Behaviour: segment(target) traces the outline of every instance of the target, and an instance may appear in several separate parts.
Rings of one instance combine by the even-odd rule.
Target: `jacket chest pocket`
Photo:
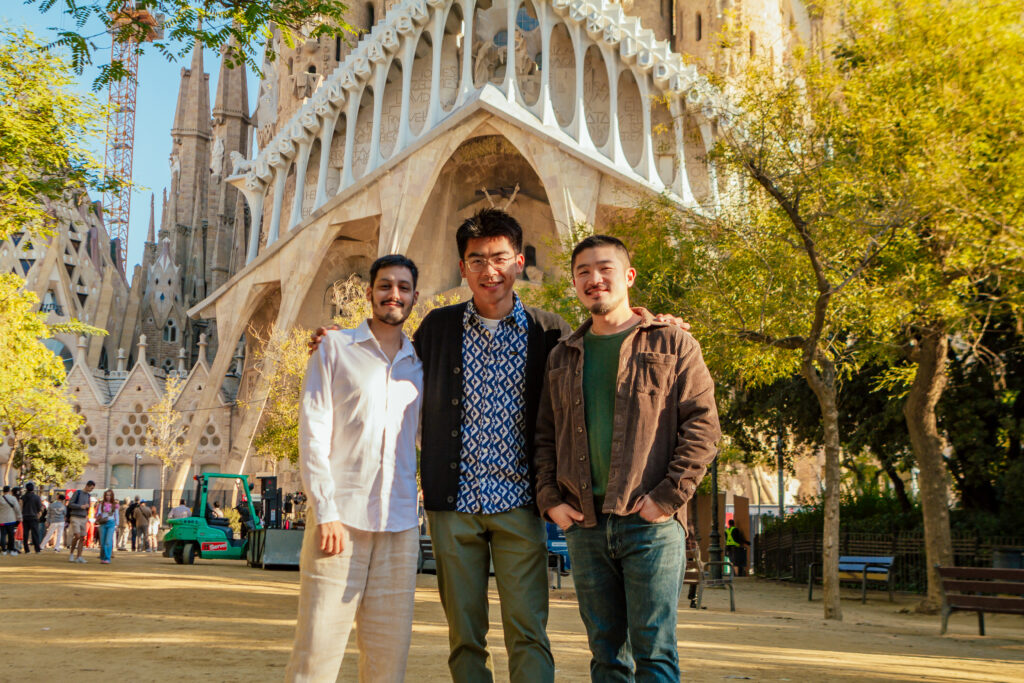
[[[568,403],[571,391],[571,385],[570,385],[572,374],[568,368],[563,367],[559,368],[555,368],[549,371],[546,378],[553,408],[556,414],[563,414],[568,408]]]
[[[657,395],[667,394],[671,389],[674,379],[675,357],[670,355],[651,352],[641,352],[636,355],[637,362],[634,387],[637,393],[641,393]]]

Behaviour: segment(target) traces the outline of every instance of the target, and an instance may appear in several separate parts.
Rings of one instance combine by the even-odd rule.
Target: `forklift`
[[[205,473],[194,476],[197,485],[191,517],[167,520],[171,528],[164,537],[164,557],[172,557],[177,564],[193,564],[197,556],[204,559],[246,559],[250,533],[263,528],[252,502],[252,497],[247,476],[238,474]],[[236,507],[241,517],[241,538],[235,538],[228,519],[216,516],[208,502],[210,484],[217,480],[231,480],[240,485],[245,499]]]

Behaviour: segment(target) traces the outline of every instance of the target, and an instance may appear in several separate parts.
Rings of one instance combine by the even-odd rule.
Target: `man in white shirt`
[[[295,641],[285,678],[289,681],[335,681],[338,675],[353,622],[357,622],[360,680],[401,681],[404,677],[411,635],[418,549],[416,447],[422,385],[422,365],[401,328],[416,301],[417,267],[402,255],[383,256],[372,264],[367,297],[372,306],[372,318],[356,329],[329,332],[308,362],[299,420],[300,473],[312,507],[302,547],[299,610]]]

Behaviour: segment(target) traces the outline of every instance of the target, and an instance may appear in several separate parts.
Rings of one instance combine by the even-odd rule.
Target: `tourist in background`
[[[85,544],[89,513],[91,505],[91,492],[95,487],[95,482],[89,480],[84,488],[75,491],[68,503],[69,529],[68,533],[71,537],[69,562],[85,563],[87,561],[82,556]]]
[[[36,553],[40,553],[40,516],[44,509],[41,498],[35,491],[35,486],[32,482],[25,484],[25,492],[21,500],[22,514],[22,534],[25,553],[29,551],[30,545],[34,547]]]
[[[16,530],[21,521],[21,511],[20,502],[13,494],[10,486],[4,486],[2,496],[0,496],[0,553],[7,555],[17,554],[15,547],[15,536]]]
[[[130,529],[128,521],[127,509],[130,503],[130,499],[126,497],[122,503],[119,510],[117,532],[115,543],[116,548],[120,551],[126,551],[128,544],[128,538]]]
[[[56,553],[63,549],[64,541],[65,522],[67,514],[67,509],[65,503],[66,498],[64,493],[57,493],[57,500],[51,503],[47,511],[47,516],[48,528],[45,536],[42,542],[43,547],[48,547],[51,539],[54,541],[54,549]]]
[[[137,532],[136,531],[135,512],[140,502],[140,497],[136,495],[133,502],[128,505],[124,515],[127,519],[129,527],[128,533],[132,552],[136,551]]]
[[[108,489],[104,492],[102,500],[97,505],[95,511],[95,522],[99,530],[100,560],[101,564],[109,564],[112,558],[114,539],[119,517],[119,506],[112,489]]]
[[[145,501],[137,501],[133,513],[135,523],[134,534],[135,541],[134,550],[141,552],[148,548],[148,538],[149,524],[152,517],[152,513]]]
[[[180,519],[189,517],[191,514],[191,510],[185,503],[185,499],[180,499],[179,504],[170,510],[167,519]]]
[[[147,548],[147,552],[156,552],[158,545],[158,538],[161,522],[160,512],[155,502],[150,502],[151,515],[148,528]]]

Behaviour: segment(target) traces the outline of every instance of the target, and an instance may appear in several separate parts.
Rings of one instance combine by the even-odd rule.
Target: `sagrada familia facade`
[[[523,287],[555,275],[556,264],[548,249],[580,221],[599,229],[642,196],[663,193],[685,207],[713,206],[718,181],[705,156],[721,125],[715,104],[722,95],[704,76],[711,71],[726,75],[751,54],[782,64],[795,42],[810,44],[820,28],[799,0],[376,0],[352,4],[349,20],[360,36],[310,39],[291,48],[275,37],[277,60],[265,64],[254,111],[250,111],[245,70],[221,60],[211,109],[209,77],[199,48],[182,71],[171,139],[168,189],[151,212],[143,259],[128,279],[106,234],[99,205],[84,200],[51,206],[61,230],[47,245],[16,238],[0,245],[0,271],[23,275],[54,323],[70,316],[108,330],[107,337],[59,337],[46,341],[68,366],[68,387],[86,421],[81,433],[91,456],[84,478],[115,488],[181,488],[193,471],[277,472],[286,487],[298,485],[290,468],[250,457],[249,445],[260,421],[261,374],[252,367],[258,341],[251,329],[314,327],[332,318],[332,285],[362,273],[379,254],[404,252],[420,263],[422,296],[460,290],[454,232],[460,220],[486,205],[504,207],[524,225],[527,265]],[[172,471],[144,454],[149,408],[159,400],[170,377],[185,383],[176,406],[189,420],[184,462]],[[714,41],[726,24],[743,27],[742,40],[721,51]]]

